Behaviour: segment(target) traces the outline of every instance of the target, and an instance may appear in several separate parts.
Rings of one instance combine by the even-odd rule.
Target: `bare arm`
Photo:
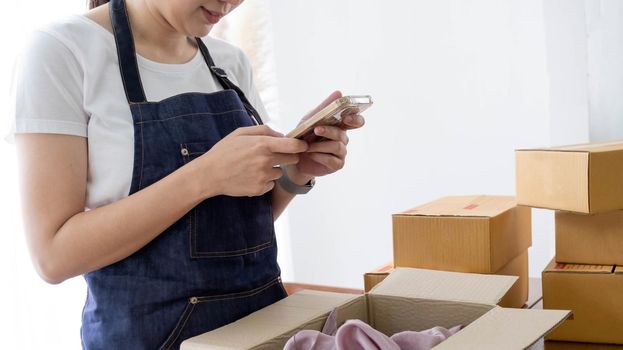
[[[186,176],[194,171],[194,167],[185,167],[149,187],[114,203],[84,212],[85,203],[87,172],[87,152],[86,139],[78,136],[42,134],[15,135],[20,162],[21,186],[24,226],[31,255],[37,271],[48,283],[59,283],[66,279],[110,264],[129,256],[149,242],[201,201],[204,195],[196,183],[184,180],[193,176]]]
[[[276,164],[294,164],[299,161],[297,154],[307,149],[305,142],[277,137],[274,131],[262,126],[238,129],[219,142],[210,151],[194,160],[157,182],[119,201],[85,212],[85,203],[87,172],[87,148],[86,139],[78,136],[43,134],[25,134],[15,135],[19,157],[24,225],[28,245],[35,267],[43,279],[50,283],[59,283],[69,278],[112,264],[132,254],[152,240],[204,199],[220,194],[239,196],[257,196],[273,189],[275,180],[281,175],[281,171],[272,167]]]

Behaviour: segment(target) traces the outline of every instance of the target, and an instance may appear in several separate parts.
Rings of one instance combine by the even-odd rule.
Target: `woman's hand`
[[[344,118],[341,125],[337,126],[319,126],[314,129],[315,134],[323,138],[323,140],[310,143],[306,152],[300,154],[299,162],[288,166],[287,173],[293,182],[301,184],[308,182],[312,177],[326,175],[337,171],[343,168],[347,152],[348,138],[346,130],[361,128],[365,123],[364,118],[360,115],[349,115]],[[302,121],[307,119],[335,100],[343,96],[340,91],[334,91],[318,106],[303,117]]]
[[[242,196],[259,196],[273,189],[275,185],[275,180],[281,177],[283,172],[277,165],[291,166],[299,163],[299,154],[307,150],[307,142],[295,139],[288,138],[266,126],[257,126],[240,128],[231,133],[216,144],[206,153],[191,163],[203,168],[198,172],[207,175],[202,180],[201,191],[205,198],[217,195]]]

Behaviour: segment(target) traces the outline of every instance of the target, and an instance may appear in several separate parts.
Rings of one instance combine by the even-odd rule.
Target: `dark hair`
[[[92,9],[109,2],[111,0],[88,0],[88,9]]]

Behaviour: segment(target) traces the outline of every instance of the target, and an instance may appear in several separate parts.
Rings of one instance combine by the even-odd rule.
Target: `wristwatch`
[[[315,178],[313,178],[304,185],[299,185],[291,181],[287,174],[284,168],[283,174],[277,181],[284,190],[290,193],[297,194],[305,194],[309,192],[313,188],[315,184]]]

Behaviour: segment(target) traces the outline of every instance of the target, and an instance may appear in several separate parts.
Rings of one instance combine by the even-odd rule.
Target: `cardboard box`
[[[393,230],[394,262],[396,266],[460,272],[494,273],[531,246],[531,213],[529,208],[516,206],[514,197],[506,196],[454,196],[440,199],[404,212],[393,215]]]
[[[559,264],[552,260],[542,273],[543,309],[568,309],[573,311],[573,318],[564,322],[558,329],[551,333],[547,339],[599,343],[623,344],[623,268],[610,265],[585,265]]]
[[[389,262],[371,271],[364,274],[364,292],[368,292],[374,287],[381,282],[395,269],[393,262]]]
[[[515,258],[495,273],[496,275],[517,276],[518,278],[517,282],[511,287],[498,304],[500,307],[521,308],[523,307],[528,299],[529,289],[529,272],[528,251],[526,251]]]
[[[618,210],[606,213],[589,215],[583,214],[576,214],[569,212],[556,212],[555,216],[556,246],[556,262],[610,265],[623,265],[623,211]]]
[[[508,291],[497,305],[504,307],[519,308],[523,308],[528,298],[529,290],[528,253],[529,252],[525,251],[495,273],[498,275],[517,276],[518,280]],[[391,262],[370,272],[364,274],[364,291],[369,292],[375,286],[385,279],[395,268]]]
[[[336,308],[338,325],[351,318],[360,319],[370,324],[378,330],[388,335],[407,330],[422,330],[435,326],[450,327],[459,324],[467,326],[433,349],[439,350],[470,349],[525,349],[537,342],[542,336],[568,317],[569,310],[523,310],[502,308],[495,305],[514,282],[517,277],[457,273],[427,270],[398,268],[368,294],[356,295],[311,291],[297,293],[231,324],[189,339],[182,343],[181,350],[196,350],[281,349],[289,338],[302,329],[321,329],[329,313]]]
[[[520,205],[586,213],[595,213],[623,209],[623,142],[617,142],[588,144],[539,149],[516,150],[516,185],[517,201]]]

